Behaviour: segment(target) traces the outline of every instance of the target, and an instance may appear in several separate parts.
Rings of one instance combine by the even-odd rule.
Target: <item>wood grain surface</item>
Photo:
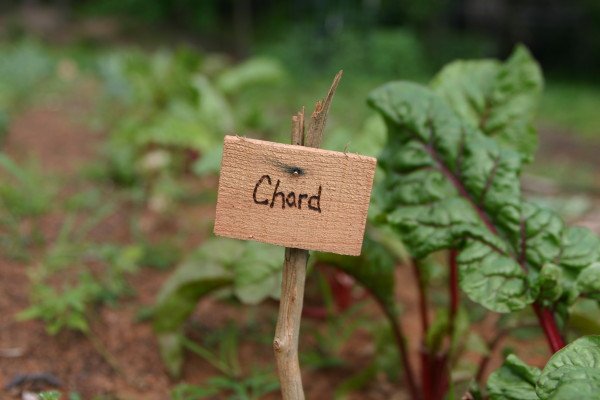
[[[360,255],[376,163],[375,158],[352,154],[270,142],[227,135],[225,139],[220,178],[214,231],[216,235],[246,240],[253,240],[287,247],[330,252],[349,255]]]

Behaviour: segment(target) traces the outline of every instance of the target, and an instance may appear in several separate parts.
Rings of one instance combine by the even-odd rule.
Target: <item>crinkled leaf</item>
[[[537,383],[536,392],[541,400],[559,399],[598,399],[598,394],[597,390],[600,386],[600,334],[581,338],[568,345],[553,355],[544,368]],[[572,397],[564,397],[570,394]]]
[[[457,258],[460,267],[459,272],[459,281],[463,290],[471,297],[487,308],[500,312],[506,312],[521,309],[534,301],[538,293],[538,288],[535,282],[531,282],[522,267],[512,258],[481,242],[470,240],[466,245]]]
[[[600,300],[600,263],[596,262],[584,269],[579,276],[576,283],[577,290],[579,294],[584,297],[596,300]]]
[[[428,88],[407,82],[392,82],[374,91],[369,98],[369,104],[382,114],[388,126],[388,142],[380,157],[379,164],[387,173],[375,190],[378,195],[378,206],[387,222],[399,233],[414,257],[422,258],[435,251],[450,248],[460,249],[459,276],[461,287],[470,298],[492,310],[506,312],[521,309],[535,300],[539,293],[539,274],[545,264],[552,263],[569,270],[567,279],[556,282],[555,293],[567,293],[569,286],[581,269],[598,259],[598,237],[584,228],[566,228],[556,213],[522,200],[519,182],[522,158],[518,153],[503,146],[471,124],[462,120],[441,98]]]
[[[586,368],[574,368],[571,371],[565,370],[560,382],[558,386],[548,399],[551,400],[598,400],[600,397],[600,372],[598,369]]]
[[[597,235],[588,229],[581,227],[569,227],[564,230],[562,235],[560,252],[555,263],[562,267],[579,270],[588,266],[592,263],[599,260],[600,256],[600,240]]]
[[[561,296],[563,290],[561,285],[562,275],[562,270],[554,264],[549,263],[544,265],[539,276],[540,284],[540,291],[539,298],[542,302],[542,304],[549,306]]]
[[[560,254],[562,236],[564,229],[564,224],[558,215],[554,212],[548,209],[543,208],[530,202],[524,202],[522,208],[522,214],[512,222],[513,226],[513,241],[519,242],[522,237],[524,241],[520,243],[520,247],[522,254],[530,265],[536,266],[538,270],[542,268],[545,263],[556,263]]]
[[[506,359],[505,363],[497,370],[490,375],[487,382],[487,387],[488,395],[490,400],[540,400],[535,389],[536,382],[542,372],[538,368],[529,366],[524,363],[515,355],[511,354]]]
[[[398,230],[415,257],[421,258],[436,250],[453,247],[465,247],[465,253],[459,259],[461,287],[472,299],[493,310],[508,311],[523,308],[534,300],[536,293],[535,287],[531,287],[521,267],[514,259],[514,243],[508,243],[496,233],[499,229],[510,231],[515,219],[520,219],[521,208],[518,175],[520,171],[520,159],[516,153],[501,148],[494,141],[460,120],[448,106],[429,89],[411,83],[395,82],[386,85],[372,93],[369,100],[371,105],[384,115],[389,128],[388,143],[380,158],[380,163],[387,172],[382,191],[389,193],[382,201],[384,211],[389,213],[387,221]]]
[[[525,160],[530,161],[537,146],[538,138],[532,123],[543,85],[543,78],[540,67],[524,46],[517,46],[509,59],[504,64],[491,60],[454,62],[445,67],[434,79],[431,85],[463,120],[472,126],[478,128],[487,135],[495,138],[502,146],[519,152]]]
[[[501,64],[495,60],[481,60],[467,61],[460,60],[447,64],[432,80],[430,85],[452,108],[458,115],[473,126],[480,127],[480,122],[486,110],[486,106],[489,102],[488,99],[493,89],[496,77]]]

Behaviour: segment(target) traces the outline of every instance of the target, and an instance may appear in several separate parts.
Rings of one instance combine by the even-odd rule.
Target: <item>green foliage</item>
[[[343,30],[333,35],[321,35],[317,38],[313,35],[306,33],[316,30],[311,25],[294,24],[286,27],[286,33],[274,41],[265,41],[260,52],[280,58],[289,69],[299,75],[309,78],[334,74],[342,68],[349,74],[367,79],[370,75],[387,78],[400,77],[407,79],[424,79],[430,71],[425,49],[422,42],[414,30],[402,28],[388,29],[375,29],[370,31],[352,30]],[[299,48],[304,50],[299,52]]]
[[[62,290],[58,291],[49,285],[43,284],[34,285],[32,289],[31,306],[17,315],[18,320],[40,319],[45,322],[47,332],[52,335],[56,334],[65,329],[89,333],[89,324],[87,318],[89,311],[88,307],[99,298],[103,290],[102,286],[98,283],[90,273],[81,273],[75,286],[63,286]]]
[[[270,369],[264,369],[252,368],[248,373],[244,373],[239,353],[240,337],[239,325],[230,322],[224,329],[213,332],[217,343],[217,349],[212,349],[181,336],[181,342],[184,347],[202,358],[219,371],[220,375],[210,378],[201,386],[185,384],[178,384],[173,391],[173,399],[203,399],[207,396],[218,396],[225,399],[238,400],[257,400],[278,388],[280,385]],[[207,343],[208,338],[204,338]]]
[[[27,168],[19,165],[4,153],[0,153],[0,172],[8,179],[3,179],[0,183],[0,205],[15,218],[38,216],[48,212],[52,206],[53,196],[53,192],[52,187],[48,185],[48,177],[41,174],[38,168],[32,167]]]
[[[524,160],[531,161],[538,142],[537,134],[532,122],[538,105],[543,84],[543,77],[539,66],[524,47],[518,46],[510,58],[504,64],[494,60],[474,61],[457,61],[449,64],[433,79],[431,86],[447,103],[465,123],[489,136],[493,136],[501,146],[514,150],[522,154]]]
[[[35,93],[40,90],[39,85],[54,74],[55,70],[55,61],[48,51],[40,45],[30,41],[23,41],[15,45],[9,46],[5,45],[0,48],[2,55],[0,58],[0,112],[10,114],[14,108],[21,106]]]
[[[205,399],[209,396],[217,396],[225,400],[258,400],[267,394],[279,389],[279,382],[271,372],[258,369],[253,369],[250,374],[246,377],[235,379],[223,376],[209,378],[203,386],[184,384],[180,384],[175,387],[172,394],[173,400],[198,400]]]
[[[219,289],[230,288],[233,294],[241,301],[247,304],[256,304],[268,297],[278,297],[280,292],[280,272],[282,267],[283,253],[282,248],[255,242],[245,242],[220,238],[209,239],[181,263],[165,283],[158,295],[154,318],[154,329],[159,337],[162,357],[173,375],[179,375],[183,356],[180,335],[182,326],[201,298]]]
[[[147,266],[161,270],[166,270],[180,261],[182,254],[182,249],[176,244],[171,241],[162,241],[157,243],[143,243],[143,254],[140,261],[141,265]]]
[[[5,110],[0,110],[0,148],[2,147],[5,137],[9,127],[10,119],[8,112]]]
[[[101,106],[101,114],[111,128],[107,151],[110,161],[112,178],[120,183],[131,184],[142,178],[151,182],[157,172],[168,170],[180,173],[188,167],[190,154],[206,155],[212,160],[211,155],[221,143],[224,135],[234,133],[236,115],[234,97],[249,87],[269,86],[283,80],[284,71],[277,61],[267,58],[253,58],[232,68],[218,56],[204,56],[191,50],[180,49],[174,52],[160,51],[149,55],[133,51],[114,53],[99,58],[98,69],[104,91]],[[163,156],[157,157],[157,150],[162,150]]]
[[[272,58],[262,57],[255,57],[241,63],[225,70],[217,77],[216,85],[220,91],[226,95],[234,95],[241,92],[245,88],[257,85],[276,84],[280,82],[285,78],[285,74],[279,62]]]
[[[114,305],[118,298],[131,293],[131,289],[126,279],[127,275],[137,272],[144,250],[137,245],[121,246],[109,244],[91,244],[85,241],[86,234],[106,216],[106,210],[111,207],[99,210],[97,214],[81,224],[78,229],[74,229],[74,217],[67,218],[64,223],[54,244],[47,250],[42,259],[30,272],[31,283],[30,306],[16,315],[19,320],[39,319],[45,322],[47,333],[54,335],[66,329],[90,333],[89,323],[93,313],[94,306],[103,303]],[[65,270],[69,272],[70,279],[64,279]],[[93,271],[89,267],[94,263],[96,267]]]
[[[241,376],[242,372],[239,357],[239,336],[238,327],[234,324],[230,322],[219,334],[218,349],[214,352],[209,349],[182,336],[181,340],[184,347],[202,358],[218,370],[224,375],[234,378]]]
[[[594,263],[587,268],[583,270],[577,279],[575,284],[576,290],[580,296],[600,301],[600,263]]]
[[[39,218],[49,212],[52,208],[55,195],[55,188],[48,176],[40,173],[39,169],[33,165],[24,167],[19,165],[4,153],[0,152],[0,175],[2,179],[0,183],[0,245],[10,257],[17,259],[28,259],[28,247],[32,244],[40,244],[44,239],[39,224]],[[22,223],[26,220],[31,221],[31,229],[27,231]]]
[[[324,299],[324,303],[327,310],[326,325],[323,330],[316,326],[309,327],[304,335],[314,338],[315,345],[309,349],[299,353],[300,363],[307,368],[316,370],[342,366],[348,363],[342,357],[342,349],[345,343],[362,327],[368,325],[368,319],[361,313],[364,303],[358,303],[353,305],[347,309],[342,311],[337,311],[334,303],[332,289],[329,284],[323,273],[317,271],[318,282]]]
[[[524,48],[518,47],[504,64],[493,60],[455,62],[444,68],[432,81],[431,88],[407,82],[391,82],[377,89],[369,96],[368,103],[384,117],[388,131],[387,142],[379,158],[379,165],[385,174],[374,188],[375,223],[390,226],[401,238],[412,256],[420,260],[442,250],[457,250],[458,277],[461,288],[471,300],[497,312],[515,312],[534,302],[551,310],[560,328],[564,328],[573,304],[581,296],[597,301],[600,290],[600,239],[584,227],[567,227],[556,212],[523,198],[519,182],[523,164],[532,161],[537,142],[533,121],[543,82],[539,67]],[[544,371],[529,367],[514,356],[510,356],[503,367],[489,377],[488,389],[490,400],[571,398],[568,393],[580,393],[583,398],[596,388],[596,371],[585,370],[548,372],[566,349],[555,355]],[[448,354],[451,359],[465,346],[469,319],[463,309],[451,316],[445,311],[441,312],[430,326],[423,341],[429,354]],[[578,366],[590,358],[575,351],[569,354]],[[579,325],[587,329],[596,327],[577,314]],[[562,380],[552,388],[544,376]],[[586,342],[581,339],[570,345],[579,348]]]
[[[39,396],[40,400],[58,400],[62,397],[61,396],[60,392],[56,391],[44,391],[46,392],[42,392],[38,393],[38,398]]]
[[[576,399],[588,399],[597,398],[600,388],[600,335],[580,338],[553,355],[544,368],[537,383],[536,392],[541,400]]]
[[[538,400],[535,390],[536,382],[540,376],[541,372],[538,368],[528,366],[515,356],[511,354],[507,358],[504,364],[488,378],[487,387],[488,393],[490,400]]]
[[[490,400],[557,400],[578,399],[587,400],[597,399],[600,388],[600,336],[595,335],[578,339],[553,355],[542,371],[535,367],[528,366],[512,354],[508,356],[503,366],[489,376],[487,387]]]
[[[553,263],[564,270],[564,278],[560,284],[564,300],[574,300],[568,296],[573,280],[582,270],[598,259],[600,248],[598,238],[586,229],[565,227],[556,213],[523,200],[518,182],[522,156],[488,136],[471,123],[461,118],[432,90],[412,83],[395,82],[378,89],[371,94],[368,102],[383,115],[388,125],[388,143],[380,158],[380,164],[387,173],[377,192],[386,221],[397,230],[414,256],[420,258],[440,249],[453,248],[462,250],[458,258],[461,287],[471,299],[492,310],[503,312],[521,309],[538,298],[540,291],[540,273],[545,263]],[[501,125],[506,129],[526,134],[529,125],[516,118],[513,125]],[[497,117],[506,123],[513,121],[505,117]]]

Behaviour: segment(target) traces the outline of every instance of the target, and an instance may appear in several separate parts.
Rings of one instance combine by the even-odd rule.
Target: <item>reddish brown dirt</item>
[[[0,293],[0,313],[3,317],[0,327],[0,349],[18,349],[22,353],[17,358],[0,358],[0,381],[5,384],[18,375],[45,372],[55,375],[68,391],[79,392],[85,399],[100,395],[118,393],[124,397],[155,398],[164,397],[170,384],[162,369],[156,350],[156,344],[149,325],[135,323],[135,315],[140,304],[151,304],[150,294],[155,293],[163,277],[155,271],[150,270],[144,271],[143,280],[141,276],[132,277],[132,284],[139,288],[140,297],[134,301],[125,301],[119,304],[119,309],[102,308],[92,320],[92,329],[99,340],[117,360],[124,370],[123,374],[116,373],[83,334],[65,331],[53,337],[47,334],[42,323],[38,321],[15,322],[14,315],[28,306],[29,283],[26,272],[35,259],[29,265],[19,264],[0,259]],[[20,161],[32,159],[39,163],[43,171],[58,174],[67,181],[65,190],[70,191],[77,190],[76,184],[69,181],[75,178],[80,167],[92,159],[97,149],[98,135],[85,126],[76,122],[71,117],[80,108],[75,104],[68,104],[58,109],[46,107],[38,108],[25,112],[11,127],[5,149],[9,155]],[[128,236],[124,210],[117,209],[93,234],[98,241],[125,241]],[[59,212],[54,212],[42,219],[42,230],[49,244],[54,240],[64,218]]]

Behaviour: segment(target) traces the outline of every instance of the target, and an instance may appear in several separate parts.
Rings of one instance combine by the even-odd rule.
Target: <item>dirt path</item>
[[[47,335],[43,323],[36,321],[16,322],[14,316],[29,305],[29,282],[27,272],[36,262],[36,255],[27,265],[0,258],[0,345],[0,382],[3,386],[22,374],[50,373],[60,381],[65,392],[77,392],[85,399],[117,393],[127,398],[166,399],[170,383],[160,361],[156,342],[149,323],[136,323],[136,314],[141,305],[151,305],[155,294],[164,278],[164,274],[149,269],[131,279],[139,298],[121,301],[115,310],[104,306],[92,319],[92,330],[109,353],[113,355],[124,371],[119,373],[107,363],[87,337],[80,333],[65,331],[53,336]],[[78,121],[82,111],[81,105],[72,103],[54,107],[36,107],[26,111],[15,120],[9,131],[5,149],[6,153],[18,162],[36,161],[43,172],[60,176],[63,187],[60,191],[78,191],[78,175],[83,167],[98,154],[101,136]],[[125,210],[117,209],[95,233],[97,240],[125,240],[129,235]],[[50,244],[57,233],[65,216],[63,211],[57,210],[42,219],[43,231]],[[41,385],[36,389],[46,389]]]

